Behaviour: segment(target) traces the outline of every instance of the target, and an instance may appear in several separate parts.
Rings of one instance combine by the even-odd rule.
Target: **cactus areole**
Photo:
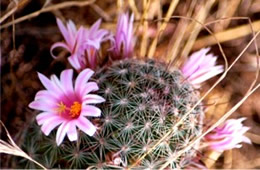
[[[172,128],[199,100],[199,94],[186,79],[185,80],[178,69],[168,70],[165,64],[150,60],[145,61],[132,59],[124,59],[104,67],[97,71],[93,79],[97,82],[99,87],[98,95],[103,96],[106,100],[104,103],[96,105],[102,110],[102,117],[88,119],[97,127],[97,131],[93,136],[89,136],[79,131],[79,139],[75,142],[71,142],[67,139],[58,147],[55,142],[55,131],[48,136],[44,136],[37,126],[33,125],[29,128],[25,137],[23,147],[34,158],[49,168],[99,168],[104,169],[109,168],[126,168],[135,163],[137,168],[145,169],[146,168],[157,169],[179,151],[186,147],[189,142],[201,134],[202,130],[203,109],[199,104],[184,120],[178,127],[176,131],[154,148],[147,154],[146,153],[162,138],[169,132]],[[192,149],[186,152],[168,166],[171,168],[184,168],[195,155],[196,145]],[[26,167],[33,168],[34,164],[27,162]],[[143,159],[136,163],[137,159],[146,154]],[[75,108],[74,116],[78,116]],[[23,161],[20,166],[26,166]]]

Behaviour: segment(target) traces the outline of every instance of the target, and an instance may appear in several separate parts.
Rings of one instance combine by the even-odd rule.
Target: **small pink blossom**
[[[195,86],[193,87],[199,88],[201,83],[219,74],[224,70],[222,65],[216,65],[217,56],[215,56],[212,54],[206,54],[209,52],[210,48],[205,48],[192,54],[188,60],[186,61],[181,69],[182,72],[185,78],[189,81]]]
[[[111,35],[107,30],[103,29],[99,29],[99,28],[101,24],[101,19],[100,19],[94,23],[91,27],[90,29],[85,29],[84,35],[83,36],[87,39],[85,39],[83,47],[85,56],[79,56],[78,59],[81,69],[86,67],[87,66],[91,68],[91,69],[95,69],[97,67],[98,61],[97,59],[98,55],[98,51],[101,47],[101,43],[107,40],[111,39]]]
[[[239,119],[230,119],[226,121],[223,125],[216,128],[210,133],[205,136],[207,143],[211,149],[219,151],[230,150],[228,149],[238,148],[242,147],[241,142],[249,143],[250,144],[251,142],[249,138],[245,136],[244,137],[244,133],[248,131],[251,128],[244,126],[243,127],[242,121],[243,121],[247,118],[241,118]]]
[[[47,137],[53,129],[59,126],[57,131],[56,138],[57,145],[61,144],[65,136],[67,135],[70,141],[76,141],[78,137],[77,131],[76,126],[85,133],[91,136],[95,134],[96,128],[85,116],[98,117],[101,115],[101,110],[95,106],[89,105],[104,102],[104,98],[94,94],[89,94],[90,92],[97,91],[99,88],[95,82],[88,82],[89,78],[95,73],[92,70],[88,69],[83,70],[78,76],[75,81],[75,86],[73,83],[73,69],[68,69],[61,72],[60,80],[54,75],[49,79],[40,73],[38,73],[39,79],[47,90],[42,90],[37,93],[34,101],[29,104],[30,108],[43,111],[36,117],[37,124],[41,125],[41,130]]]
[[[74,23],[70,20],[68,21],[66,26],[63,24],[61,20],[57,18],[57,23],[60,30],[65,40],[65,44],[64,42],[58,42],[52,45],[50,52],[53,57],[56,58],[52,51],[56,48],[59,47],[65,48],[66,50],[70,52],[71,56],[68,58],[77,58],[77,56],[79,56],[83,54],[82,46],[84,42],[83,39],[84,32],[84,28],[82,27],[80,27],[77,31],[77,29]]]
[[[133,53],[133,25],[134,17],[133,13],[129,19],[129,14],[121,14],[119,17],[117,25],[116,32],[114,39],[112,42],[113,45],[112,50],[112,58],[115,59],[127,58],[132,57]]]
[[[61,42],[58,42],[51,46],[51,54],[55,59],[56,55],[55,57],[52,52],[55,48],[60,47],[64,48],[70,52],[70,56],[69,56],[68,60],[73,67],[79,72],[83,69],[88,67],[92,69],[95,69],[97,65],[98,50],[99,50],[102,42],[107,40],[110,39],[110,35],[108,31],[103,29],[99,29],[101,22],[101,20],[99,20],[95,23],[92,25],[90,29],[87,29],[82,26],[77,30],[75,24],[70,20],[68,21],[67,26],[66,28],[61,21],[62,20],[57,19],[57,23],[60,30],[65,40],[65,43]]]

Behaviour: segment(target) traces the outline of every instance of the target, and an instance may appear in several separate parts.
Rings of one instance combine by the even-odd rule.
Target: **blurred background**
[[[33,0],[1,0],[0,4],[1,8],[0,28],[1,34],[1,119],[9,131],[15,142],[19,145],[21,141],[21,135],[23,130],[34,118],[37,112],[28,108],[28,104],[32,101],[36,92],[42,87],[37,77],[37,71],[47,76],[60,73],[63,69],[71,67],[68,63],[66,58],[69,54],[65,51],[60,51],[58,60],[54,60],[50,54],[50,48],[52,44],[63,39],[56,23],[56,16],[64,21],[71,19],[78,26],[82,25],[88,27],[102,17],[102,27],[114,32],[118,14],[122,12],[134,13],[135,19],[135,58],[153,58],[167,63],[173,67],[179,67],[191,53],[202,48],[211,47],[211,52],[219,56],[218,63],[224,64],[223,53],[220,52],[218,44],[219,42],[230,65],[241,53],[241,58],[228,73],[226,77],[210,94],[205,101],[207,107],[205,126],[213,123],[236,104],[246,93],[254,81],[260,82],[255,76],[258,70],[257,61],[260,62],[258,54],[260,43],[259,35],[243,54],[243,49],[249,44],[256,32],[260,31],[260,0],[136,0],[93,0],[83,1]],[[225,151],[216,161],[204,153],[200,153],[204,163],[209,168],[260,168],[260,90],[258,90],[231,116],[232,118],[247,117],[244,125],[252,127],[246,135],[252,140],[252,145],[244,144],[242,148]],[[1,168],[13,167],[10,156],[1,155]],[[212,79],[202,86],[202,93],[207,91],[218,77]],[[106,50],[100,51],[104,58],[108,57]]]

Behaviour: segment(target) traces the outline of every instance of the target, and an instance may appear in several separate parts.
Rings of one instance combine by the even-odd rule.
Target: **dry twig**
[[[42,13],[53,11],[64,8],[72,6],[77,6],[81,7],[84,6],[89,5],[95,2],[95,0],[90,0],[86,1],[70,1],[61,3],[43,8],[39,10],[25,16],[18,18],[11,22],[9,22],[1,26],[0,25],[0,30],[4,28],[6,28],[12,25],[12,24],[16,24],[29,19],[32,18],[36,17]]]
[[[156,34],[156,36],[151,45],[149,49],[148,56],[150,58],[152,58],[155,52],[157,44],[159,37],[159,36],[165,29],[167,25],[167,24],[171,18],[172,15],[179,1],[180,0],[173,0],[171,3],[163,22]]]
[[[41,164],[32,158],[18,147],[12,139],[8,131],[2,121],[0,119],[0,123],[4,128],[6,132],[8,139],[9,139],[9,143],[1,139],[0,140],[0,153],[11,154],[9,155],[19,156],[27,159],[33,162],[42,168],[46,170],[48,169],[46,168]]]
[[[220,43],[232,40],[243,37],[252,33],[251,29],[250,28],[250,24],[246,24],[241,26],[225,30],[221,32],[219,32],[214,35],[218,40]],[[191,49],[196,50],[201,49],[201,48],[213,45],[217,43],[213,37],[213,35],[208,35],[210,36],[203,37],[199,39],[195,42],[193,48]],[[254,32],[260,31],[260,21],[256,21],[252,23],[252,27]]]

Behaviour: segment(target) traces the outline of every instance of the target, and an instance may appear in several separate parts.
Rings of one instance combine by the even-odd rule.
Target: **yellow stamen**
[[[73,118],[78,117],[80,115],[81,109],[81,104],[78,102],[74,102],[72,106],[71,104],[70,111],[70,116]]]
[[[60,115],[61,113],[62,115],[63,111],[64,113],[67,108],[65,104],[61,101],[58,105],[58,108],[55,109]]]

